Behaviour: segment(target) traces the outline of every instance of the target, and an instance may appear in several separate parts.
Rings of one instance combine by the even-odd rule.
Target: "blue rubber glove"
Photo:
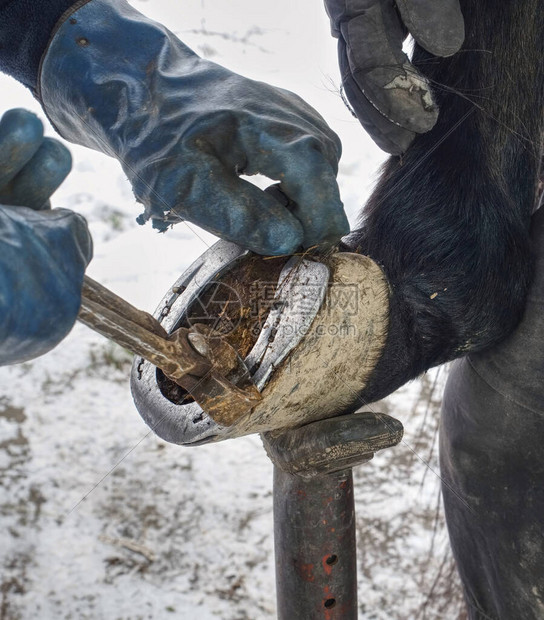
[[[54,347],[71,329],[79,310],[81,285],[85,269],[92,255],[92,245],[85,221],[82,217],[66,209],[49,210],[49,197],[65,178],[71,167],[71,155],[58,141],[43,137],[43,126],[35,114],[19,109],[5,112],[0,123],[0,365],[22,362],[42,354]]]
[[[122,0],[92,0],[70,14],[65,14],[43,57],[39,86],[43,107],[61,135],[71,141],[97,149],[119,159],[139,201],[145,205],[145,213],[138,219],[142,223],[150,218],[160,231],[185,218],[220,236],[263,254],[284,254],[325,241],[334,243],[349,230],[336,182],[341,143],[319,114],[293,93],[245,78],[199,57],[164,27],[150,20]],[[252,174],[261,173],[280,182],[282,190],[294,204],[292,212],[270,194],[239,178],[239,173]]]

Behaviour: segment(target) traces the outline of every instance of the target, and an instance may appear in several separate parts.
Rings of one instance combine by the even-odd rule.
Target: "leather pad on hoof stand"
[[[314,422],[298,428],[285,431],[272,431],[262,435],[263,442],[268,455],[274,464],[285,472],[307,478],[341,471],[361,464],[373,458],[375,452],[397,445],[403,438],[403,427],[400,421],[386,414],[370,412],[359,412]]]

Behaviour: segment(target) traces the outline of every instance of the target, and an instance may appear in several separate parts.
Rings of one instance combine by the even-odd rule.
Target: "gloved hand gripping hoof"
[[[190,397],[147,362],[136,360],[132,380],[132,389],[136,404],[143,418],[158,435],[171,442],[191,445],[254,433],[287,429],[355,410],[364,404],[360,399],[385,346],[389,316],[389,286],[380,268],[369,258],[353,253],[335,253],[321,258],[301,257],[266,259],[246,253],[234,244],[221,241],[204,254],[172,287],[155,314],[169,332],[181,326],[208,321],[242,356],[255,383],[261,392],[262,399],[249,414],[239,417],[229,426],[222,425],[205,414]]]
[[[294,93],[246,78],[198,56],[163,26],[147,18],[123,0],[94,0],[73,4],[73,12],[64,13],[42,58],[39,96],[50,121],[64,138],[118,158],[137,198],[146,210],[138,219],[139,224],[151,219],[154,227],[162,231],[186,219],[219,236],[265,255],[283,255],[324,242],[336,243],[350,228],[340,198],[336,177],[341,150],[340,141],[321,116]],[[261,174],[281,182],[282,189],[294,205],[293,210],[240,177],[242,170],[245,175]]]

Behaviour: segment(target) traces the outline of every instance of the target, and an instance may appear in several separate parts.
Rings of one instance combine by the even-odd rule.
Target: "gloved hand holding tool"
[[[0,257],[0,365],[22,362],[42,354],[54,347],[70,330],[76,318],[80,303],[80,292],[84,271],[92,255],[92,243],[84,218],[66,209],[50,209],[49,198],[65,178],[71,167],[71,157],[66,148],[57,141],[43,136],[43,125],[34,114],[20,109],[14,109],[5,113],[0,122],[0,238],[2,246]]]
[[[335,180],[341,148],[339,140],[318,113],[293,93],[245,78],[196,55],[164,27],[143,16],[123,0],[93,0],[75,5],[63,15],[42,59],[38,89],[42,104],[54,126],[65,139],[102,151],[119,159],[138,199],[146,208],[139,221],[152,220],[155,227],[164,231],[170,224],[186,219],[258,253],[273,255],[293,253],[300,246],[308,247],[323,242],[337,242],[349,229]],[[239,177],[241,173],[250,175],[260,173],[278,181],[294,206],[290,211],[282,203]]]
[[[43,123],[33,114],[20,108],[5,113],[0,122],[0,239],[2,243],[0,274],[0,365],[25,361],[48,351],[64,338],[79,315],[80,320],[109,338],[152,361],[170,376],[192,390],[202,406],[218,415],[224,410],[238,409],[243,411],[260,398],[247,377],[237,355],[226,343],[216,340],[209,347],[203,336],[196,331],[179,330],[171,338],[152,317],[136,309],[86,276],[84,272],[92,254],[92,243],[84,218],[66,209],[50,209],[49,197],[63,181],[71,168],[70,152],[56,140],[43,137]],[[234,376],[236,386],[230,383],[225,375]]]
[[[56,140],[43,137],[43,123],[33,114],[21,109],[14,109],[4,114],[0,122],[0,238],[2,245],[0,272],[0,364],[21,362],[45,353],[56,345],[70,330],[78,315],[83,322],[122,345],[152,361],[170,376],[192,390],[204,407],[212,412],[248,408],[260,398],[258,393],[244,374],[245,369],[235,352],[226,343],[216,340],[209,346],[204,336],[197,331],[182,329],[170,338],[155,319],[134,308],[85,275],[84,271],[92,255],[92,243],[84,218],[66,209],[50,209],[49,197],[63,181],[71,168],[70,152]],[[230,383],[225,375],[233,376],[238,388]]]
[[[338,55],[344,91],[358,119],[380,148],[392,154],[403,154],[417,134],[429,131],[436,123],[438,112],[428,82],[410,62],[402,47],[408,31],[418,44],[433,55],[447,57],[459,51],[464,39],[464,24],[458,0],[345,0],[325,0],[325,5],[331,20],[332,33],[338,40]]]

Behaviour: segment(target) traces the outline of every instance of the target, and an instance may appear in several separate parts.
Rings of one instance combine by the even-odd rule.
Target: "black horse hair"
[[[390,326],[384,353],[362,397],[367,402],[376,401],[429,368],[461,356],[493,346],[511,332],[522,317],[533,264],[529,235],[531,215],[535,208],[542,151],[544,88],[544,5],[538,0],[461,0],[467,35],[462,50],[450,58],[435,58],[416,45],[412,62],[430,80],[441,114],[433,131],[419,136],[402,157],[391,157],[385,164],[373,194],[361,214],[360,225],[346,241],[352,250],[371,256],[384,269],[391,286]]]

